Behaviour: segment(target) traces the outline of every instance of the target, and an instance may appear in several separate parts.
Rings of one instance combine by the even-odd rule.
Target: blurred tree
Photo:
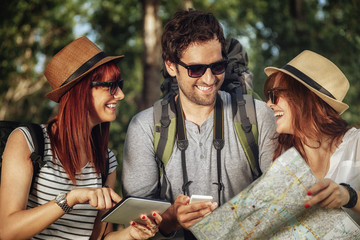
[[[258,22],[251,22],[251,27],[256,32],[256,37],[251,46],[252,50],[257,49],[254,68],[254,72],[258,78],[254,85],[261,91],[263,86],[263,81],[258,79],[265,79],[265,75],[262,70],[266,66],[271,65],[281,67],[291,59],[305,49],[314,51],[328,58],[336,64],[345,74],[349,79],[351,87],[345,100],[350,105],[350,109],[342,116],[351,124],[359,123],[360,117],[358,113],[360,107],[357,103],[359,102],[359,95],[356,90],[360,87],[360,83],[356,81],[360,76],[360,74],[356,67],[360,65],[358,56],[360,52],[360,29],[355,16],[359,16],[360,12],[360,4],[355,1],[326,0],[318,1],[296,0],[290,0],[288,1],[263,1],[263,7],[254,6],[250,0],[247,4],[253,11],[257,10]]]
[[[143,88],[141,100],[138,105],[140,111],[149,107],[159,98],[160,94],[160,88],[155,86],[160,86],[160,81],[162,76],[160,72],[161,68],[161,43],[162,25],[158,13],[159,4],[159,0],[142,0],[143,18],[143,84]]]
[[[44,98],[45,93],[51,90],[42,74],[45,65],[51,56],[73,39],[74,16],[82,13],[76,8],[82,1],[77,1],[67,0],[63,1],[57,0],[52,1],[40,0],[33,1],[2,1],[0,7],[0,74],[1,78],[0,85],[0,119],[8,119],[26,121],[43,122],[47,121],[54,109],[54,105]]]

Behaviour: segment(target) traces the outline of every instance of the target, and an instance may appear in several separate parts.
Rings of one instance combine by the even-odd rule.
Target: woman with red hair
[[[267,104],[274,112],[276,118],[278,146],[274,154],[274,159],[293,146],[301,155],[319,181],[309,189],[308,194],[312,196],[305,204],[305,209],[317,204],[326,208],[338,208],[343,207],[351,215],[353,219],[360,223],[360,202],[358,198],[360,186],[360,130],[353,128],[349,128],[347,122],[339,116],[349,107],[343,100],[349,88],[349,82],[341,70],[330,61],[322,56],[306,49],[282,68],[269,67],[265,68],[265,72],[268,76],[264,88]]]
[[[124,56],[108,56],[86,37],[82,37],[72,42],[63,49],[52,58],[45,70],[45,75],[53,90],[46,95],[47,98],[59,104],[59,110],[55,117],[46,124],[42,125],[45,144],[44,151],[44,165],[35,176],[33,184],[32,179],[34,170],[30,157],[31,153],[34,149],[34,143],[27,128],[22,127],[13,131],[8,140],[3,156],[0,193],[0,239],[26,239],[30,238],[43,239],[55,238],[70,239],[144,239],[154,236],[162,219],[158,212],[153,212],[153,217],[139,216],[143,220],[142,224],[132,221],[128,227],[116,232],[109,232],[113,229],[100,221],[104,212],[99,210],[109,209],[122,199],[114,192],[117,162],[113,152],[108,149],[109,128],[110,122],[115,120],[116,116],[115,111],[117,103],[125,97],[122,91],[123,82],[117,62]]]

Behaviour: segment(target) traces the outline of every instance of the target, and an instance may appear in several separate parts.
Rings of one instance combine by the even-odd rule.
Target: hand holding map
[[[309,209],[305,209],[304,204],[309,198],[307,194],[309,188],[316,183],[316,179],[305,162],[294,148],[287,151],[278,158],[266,173],[240,193],[212,213],[190,228],[194,235],[199,239],[318,239],[360,239],[360,230],[358,225],[341,209],[326,209],[314,206]]]

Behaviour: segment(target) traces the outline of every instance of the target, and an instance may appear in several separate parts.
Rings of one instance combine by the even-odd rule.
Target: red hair
[[[48,131],[51,142],[51,146],[56,154],[73,183],[76,184],[76,180],[75,176],[76,172],[80,172],[82,167],[81,158],[89,159],[95,168],[98,174],[104,174],[106,170],[106,165],[108,154],[108,145],[110,122],[101,123],[95,126],[91,130],[89,125],[88,116],[89,110],[94,107],[91,91],[91,81],[105,81],[105,79],[120,79],[120,69],[116,64],[111,62],[100,66],[89,73],[77,84],[61,97],[59,104],[59,109],[57,114],[48,124]],[[85,156],[81,155],[85,152]]]
[[[287,90],[280,92],[281,97],[285,98],[289,105],[291,113],[293,117],[292,127],[294,131],[294,135],[288,134],[279,134],[278,139],[278,145],[274,153],[274,160],[278,157],[285,151],[294,146],[305,160],[307,162],[308,159],[305,153],[304,144],[309,146],[305,139],[307,139],[318,143],[319,148],[321,145],[321,137],[325,136],[329,137],[331,145],[339,141],[349,128],[347,122],[341,118],[339,114],[329,105],[297,80],[288,75],[281,72],[277,72],[269,76],[265,82],[264,93],[274,87],[275,81],[280,88]]]

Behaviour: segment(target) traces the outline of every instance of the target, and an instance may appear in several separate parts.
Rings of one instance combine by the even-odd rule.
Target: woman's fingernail
[[[306,209],[310,207],[310,205],[309,204],[305,204],[305,207]]]
[[[132,226],[135,226],[136,224],[133,220],[131,223]]]
[[[155,211],[152,215],[155,217],[156,216],[156,212]]]
[[[311,196],[312,194],[309,190],[307,193],[308,196]]]
[[[144,215],[140,218],[143,220],[147,219],[146,218]]]

